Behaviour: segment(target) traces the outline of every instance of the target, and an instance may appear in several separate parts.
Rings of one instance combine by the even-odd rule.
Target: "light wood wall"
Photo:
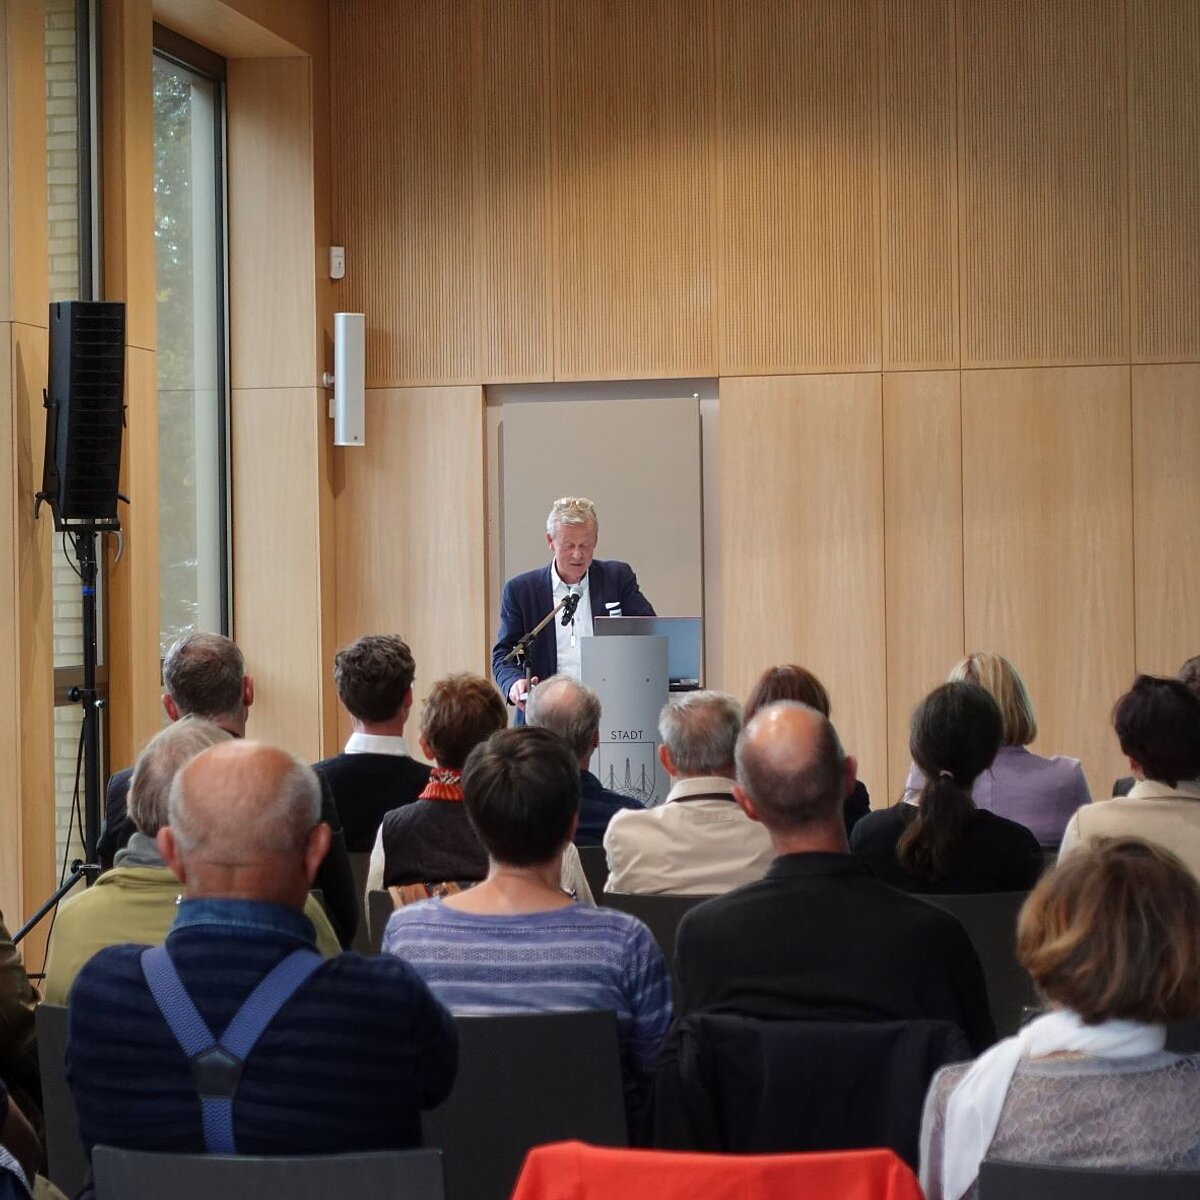
[[[720,376],[720,537],[723,597],[717,679],[739,692],[766,663],[797,656],[829,678],[837,714],[878,803],[895,797],[906,765],[910,707],[970,648],[1008,652],[1030,679],[1043,728],[1037,749],[1083,756],[1094,791],[1104,795],[1121,766],[1107,711],[1136,668],[1168,671],[1200,647],[1200,475],[1192,467],[1200,406],[1200,7],[1191,0],[696,0],[676,4],[573,0],[460,0],[459,4],[341,0],[331,8],[334,119],[348,134],[334,150],[332,234],[348,251],[348,273],[332,303],[367,312],[369,382],[381,387],[713,373]]]

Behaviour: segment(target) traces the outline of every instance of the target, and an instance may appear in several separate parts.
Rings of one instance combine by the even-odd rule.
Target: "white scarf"
[[[1074,1052],[1102,1058],[1138,1057],[1164,1049],[1165,1026],[1116,1019],[1090,1026],[1071,1010],[1057,1010],[1031,1021],[1017,1035],[1000,1041],[977,1059],[949,1095],[943,1139],[942,1200],[960,1200],[977,1178],[979,1167],[993,1140],[1009,1085],[1020,1060],[1063,1052]],[[930,1190],[929,1164],[921,1162],[922,1185]]]

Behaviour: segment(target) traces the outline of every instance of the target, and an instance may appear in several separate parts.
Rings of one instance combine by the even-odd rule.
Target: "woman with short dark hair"
[[[1028,890],[1036,882],[1043,865],[1041,849],[1034,835],[1022,825],[976,807],[970,792],[977,777],[991,765],[1001,744],[1003,727],[1001,711],[989,692],[975,683],[947,683],[931,692],[912,714],[909,749],[925,780],[919,792],[891,808],[868,814],[854,827],[849,848],[881,879],[905,891],[917,893],[979,893]]]
[[[1110,839],[1073,855],[1040,882],[1021,911],[1017,955],[1052,1008],[1012,1038],[1003,1040],[973,1063],[943,1068],[932,1081],[922,1122],[921,1180],[927,1200],[974,1198],[979,1164],[985,1156],[1017,1161],[1072,1165],[1197,1170],[1200,1166],[1200,1059],[1165,1052],[1165,1023],[1200,1017],[1200,886],[1175,856],[1142,840]]]

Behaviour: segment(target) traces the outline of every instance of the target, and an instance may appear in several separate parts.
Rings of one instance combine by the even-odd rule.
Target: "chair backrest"
[[[1016,928],[1018,915],[1028,892],[1005,892],[1001,893],[950,895],[924,895],[920,898],[951,913],[962,923],[981,960],[994,1022],[999,1037],[1011,1036],[1020,1028],[1025,1009],[1038,1003],[1033,980],[1016,960]]]
[[[444,1200],[441,1153],[431,1149],[306,1157],[219,1156],[147,1153],[97,1145],[93,1157],[96,1200],[204,1200],[218,1195],[223,1200],[260,1200],[281,1196],[291,1200],[327,1200],[329,1196],[386,1197],[390,1200]]]
[[[608,867],[606,853],[603,846],[588,846],[586,847],[577,847],[581,864],[590,889],[597,903],[602,903],[602,895],[608,876]]]
[[[83,1185],[88,1169],[88,1160],[79,1135],[76,1111],[65,1073],[65,1052],[67,1033],[67,1008],[63,1006],[40,1004],[35,1014],[49,1179],[68,1196],[75,1196]]]
[[[1182,1054],[1195,1054],[1200,1053],[1200,1019],[1196,1020],[1179,1022],[1168,1025],[1165,1049],[1169,1051]]]
[[[930,1020],[855,1022],[820,1020],[767,1020],[722,1013],[693,1013],[682,1018],[669,1033],[659,1054],[652,1104],[652,1144],[661,1149],[753,1154],[834,1151],[887,1147],[916,1169],[921,1113],[930,1081],[940,1066],[970,1058],[970,1045],[955,1022]]]
[[[1073,1167],[986,1160],[981,1164],[978,1188],[978,1200],[1193,1200],[1200,1195],[1200,1171],[1160,1171],[1111,1167],[1095,1168]]]
[[[384,933],[389,918],[395,907],[394,899],[387,890],[374,889],[367,896],[367,922],[369,934],[369,946],[368,953],[378,954],[381,950]]]
[[[359,907],[359,919],[351,949],[362,954],[369,954],[373,952],[370,937],[365,898],[367,877],[369,871],[370,857],[369,852],[348,852],[348,858],[350,863],[355,892]]]
[[[597,893],[597,898],[603,906],[617,909],[635,916],[647,925],[663,953],[668,965],[672,965],[678,926],[683,917],[689,910],[710,897],[672,894],[646,895],[623,893]]]
[[[507,1200],[528,1149],[539,1144],[573,1138],[600,1145],[625,1146],[628,1140],[615,1015],[607,1010],[456,1018],[459,1035],[459,1066],[453,1092],[442,1105],[424,1115],[425,1143],[444,1151],[448,1200]]]

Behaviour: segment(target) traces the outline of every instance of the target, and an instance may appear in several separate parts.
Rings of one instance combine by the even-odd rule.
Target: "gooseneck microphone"
[[[581,593],[577,591],[573,590],[568,593],[563,602],[562,611],[561,623],[564,627],[570,624],[573,618],[581,597]]]

